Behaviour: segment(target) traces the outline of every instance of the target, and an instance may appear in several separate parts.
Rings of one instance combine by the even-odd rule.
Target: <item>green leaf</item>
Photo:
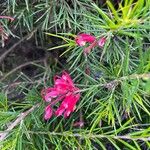
[[[114,14],[115,19],[119,24],[120,20],[118,13],[111,2],[108,0],[106,2],[110,9],[111,9],[113,16]]]
[[[104,18],[107,23],[108,24],[112,27],[116,25],[114,23],[105,13],[105,12],[100,9],[96,4],[92,3],[92,4],[94,7],[99,13],[103,18],[103,20]]]

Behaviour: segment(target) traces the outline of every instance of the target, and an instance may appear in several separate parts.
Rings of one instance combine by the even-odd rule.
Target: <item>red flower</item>
[[[77,94],[75,95],[71,93],[70,93],[66,95],[64,100],[61,104],[59,108],[57,109],[55,113],[57,117],[58,116],[59,116],[63,114],[64,112],[64,116],[65,118],[69,116],[71,112],[73,112],[75,110],[77,101],[79,100],[80,96],[80,94]]]
[[[48,110],[46,106],[45,112],[45,116],[48,114],[49,114],[50,106],[52,106],[58,102],[61,101],[63,101],[60,106],[56,111],[55,114],[56,116],[60,116],[60,115],[64,114],[64,117],[68,117],[70,114],[70,113],[74,111],[75,109],[76,104],[80,97],[80,94],[76,92],[79,92],[79,89],[76,87],[75,86],[69,74],[65,72],[63,72],[62,76],[55,76],[54,79],[54,86],[51,88],[49,88],[42,90],[41,94],[43,98],[46,102],[51,102],[48,108]],[[49,118],[48,119],[52,116],[50,115],[47,116],[50,116],[45,118]]]
[[[77,35],[77,37],[75,38],[76,44],[80,45],[78,46],[83,46],[87,43],[90,43],[90,45],[84,49],[84,53],[85,55],[89,54],[94,47],[98,45],[101,47],[103,47],[106,41],[106,39],[107,38],[103,37],[98,40],[96,40],[96,37],[89,34],[84,33]]]
[[[106,39],[107,38],[103,37],[99,39],[98,44],[100,47],[103,47],[106,41]]]
[[[84,46],[88,41],[88,43],[92,43],[96,40],[95,36],[90,35],[90,34],[83,33],[78,35],[77,36],[75,40],[76,42],[79,46]]]

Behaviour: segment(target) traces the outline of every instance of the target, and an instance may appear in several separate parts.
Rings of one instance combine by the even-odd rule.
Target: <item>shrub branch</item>
[[[40,103],[39,103],[35,105],[28,110],[20,114],[19,115],[16,120],[11,123],[10,124],[6,130],[4,132],[0,133],[0,142],[4,140],[7,136],[9,133],[10,132],[23,120],[24,120],[24,118],[30,114],[30,113],[34,111],[34,109],[40,106]]]

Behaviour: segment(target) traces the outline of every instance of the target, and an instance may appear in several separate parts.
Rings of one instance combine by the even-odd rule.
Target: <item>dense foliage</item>
[[[73,0],[8,0],[0,3],[0,34],[1,38],[0,61],[0,129],[0,149],[5,150],[15,149],[20,150],[25,150],[74,149],[72,150],[81,149],[86,150],[90,149],[105,150],[117,149],[146,150],[150,149],[150,45],[150,0],[133,0],[115,1]],[[51,87],[48,93],[51,99],[68,93],[68,88],[72,88],[71,93],[75,92],[78,96],[75,109],[71,108],[71,112],[66,118],[59,114],[44,118],[44,110],[50,101],[41,95],[41,90]],[[38,48],[36,53],[40,54],[44,49],[44,57],[37,59],[29,60],[24,57],[26,61],[20,65],[7,69],[7,64],[9,61],[15,65],[17,61],[21,62],[18,57],[14,51],[19,45],[25,42],[25,52],[30,42],[35,44]],[[33,66],[32,71],[34,75],[25,74],[21,69],[26,66]],[[59,77],[66,70],[69,74],[69,83],[71,87],[64,81],[65,77]],[[54,111],[59,108],[59,103],[55,103],[53,107]],[[66,93],[58,91],[60,87],[67,91]],[[13,54],[15,55],[15,60],[8,59]],[[63,86],[58,87],[58,82],[63,81]],[[9,40],[16,40],[13,44]],[[54,96],[51,92],[58,92]],[[54,76],[59,79],[53,80]],[[67,103],[72,106],[68,100],[67,98]],[[66,109],[61,104],[61,108]],[[29,53],[32,54],[32,48]],[[12,20],[6,16],[13,18]],[[75,100],[73,96],[71,99]]]

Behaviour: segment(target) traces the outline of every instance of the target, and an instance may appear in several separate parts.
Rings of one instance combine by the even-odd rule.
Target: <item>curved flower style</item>
[[[7,19],[11,21],[11,22],[14,21],[14,18],[13,18],[9,16],[0,16],[0,19]]]
[[[88,43],[92,43],[96,40],[95,36],[90,35],[90,34],[83,33],[78,35],[77,36],[75,40],[76,42],[79,46],[84,46],[88,41]]]
[[[49,88],[42,90],[41,94],[43,98],[46,102],[50,102],[50,103],[45,109],[45,113],[44,117],[46,120],[51,118],[52,115],[52,111],[51,106],[52,106],[57,103],[57,102],[62,101],[62,102],[59,108],[56,110],[55,115],[58,116],[62,115],[63,113],[65,118],[69,116],[71,112],[73,112],[75,109],[76,104],[80,98],[79,89],[80,88],[75,87],[75,86],[70,76],[67,72],[63,72],[62,75],[63,76],[55,76],[54,79],[54,86],[51,88]]]

